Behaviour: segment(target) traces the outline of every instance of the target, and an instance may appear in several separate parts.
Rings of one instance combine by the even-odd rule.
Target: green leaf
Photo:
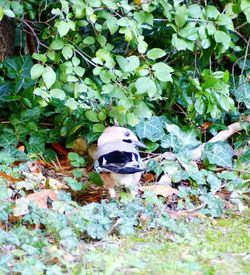
[[[169,134],[164,136],[161,141],[161,146],[164,148],[172,148],[174,152],[178,153],[179,152],[186,150],[191,150],[195,148],[201,144],[201,142],[196,139],[196,132],[193,130],[186,131],[182,131],[177,125],[171,124],[166,124],[166,128],[169,133]]]
[[[62,37],[64,36],[69,32],[70,28],[70,24],[67,22],[63,21],[59,21],[56,25],[60,36]]]
[[[148,139],[153,142],[155,142],[161,140],[164,135],[163,122],[161,118],[159,117],[154,116],[148,120],[144,121],[142,121],[138,124],[136,126],[136,132],[140,139],[144,139],[144,138]]]
[[[152,14],[148,12],[142,11],[138,12],[134,12],[134,17],[136,21],[140,24],[146,23],[152,26],[153,24],[153,20],[154,18]]]
[[[234,153],[230,145],[224,142],[218,141],[219,142],[211,143],[209,142],[205,144],[204,150],[202,155],[202,159],[206,159],[208,160],[210,164],[215,164],[219,166],[226,167],[232,167],[232,159],[234,155]]]
[[[190,47],[186,41],[182,39],[177,37],[177,34],[173,34],[171,42],[173,46],[174,47],[179,51],[188,49],[192,50],[192,46],[190,49]]]
[[[215,18],[220,14],[216,7],[215,6],[207,5],[205,9],[206,10],[206,14],[208,18]]]
[[[140,63],[139,58],[137,56],[133,56],[135,55],[125,58],[123,57],[118,55],[117,57],[116,55],[116,59],[121,69],[125,72],[133,72],[139,67]]]
[[[53,40],[50,46],[51,49],[57,50],[61,50],[64,46],[65,45],[63,39],[57,38],[58,39]]]
[[[172,82],[172,78],[171,74],[174,70],[169,66],[166,64],[162,62],[160,62],[153,65],[152,68],[155,72],[155,76],[161,81],[165,82],[169,81]]]
[[[117,19],[115,17],[111,16],[107,19],[106,24],[107,22],[107,26],[112,36],[119,28],[117,21]]]
[[[18,142],[17,138],[15,134],[11,128],[4,128],[3,132],[0,136],[0,147],[6,148],[11,146],[15,146],[19,143]]]
[[[144,54],[146,51],[148,47],[148,45],[145,41],[141,40],[140,40],[138,44],[138,52],[142,54]]]
[[[202,12],[201,8],[198,4],[194,4],[188,7],[188,11],[191,17],[194,18],[200,18]]]
[[[38,78],[43,74],[44,70],[45,69],[43,65],[39,64],[36,64],[32,66],[31,70],[30,74],[31,72],[31,78],[34,79]]]
[[[87,37],[83,39],[83,43],[88,45],[92,45],[95,44],[95,38],[91,36],[87,36]]]
[[[43,81],[44,79],[45,84],[48,89],[55,83],[56,79],[56,75],[54,71],[51,67],[47,66],[46,66],[43,71],[42,75]]]
[[[222,43],[223,45],[223,50],[224,48],[223,52],[228,49],[230,44],[231,40],[230,36],[226,33],[222,31],[217,30],[214,35],[214,38],[217,43]]]
[[[243,84],[245,85],[240,85],[235,91],[234,93],[236,98],[237,102],[243,102],[248,109],[250,109],[250,85],[247,83]]]
[[[248,22],[249,24],[250,22],[250,1],[248,0],[241,0],[240,3],[241,3],[240,5],[241,9],[245,15]]]
[[[103,183],[99,173],[95,172],[91,172],[87,175],[89,176],[89,180],[98,186],[103,186]]]
[[[1,21],[4,15],[4,11],[2,7],[0,5],[0,21]]]
[[[9,17],[12,18],[16,17],[15,16],[14,12],[10,9],[6,8],[5,10],[4,8],[4,14]]]
[[[73,70],[76,74],[77,76],[82,77],[83,77],[83,76],[85,72],[85,68],[79,67],[81,66],[77,66],[73,68]]]
[[[247,162],[245,163],[250,164],[250,149],[248,149],[239,157],[240,161]]]
[[[34,58],[36,60],[40,61],[44,63],[47,61],[47,57],[43,54],[34,53],[32,56],[32,58]]]
[[[50,92],[50,94],[52,98],[56,98],[61,100],[65,100],[66,99],[66,95],[64,91],[60,89],[52,89]]]
[[[106,126],[100,123],[97,123],[93,125],[93,132],[95,133],[99,133],[103,132],[106,127],[104,127]]]
[[[156,86],[154,82],[154,81],[147,77],[141,77],[137,79],[135,83],[135,86],[137,90],[136,94],[138,95],[142,95],[147,94],[150,96],[148,97],[152,97],[156,94],[157,90]]]
[[[180,28],[184,26],[186,22],[188,17],[188,13],[185,5],[181,6],[178,6],[176,7],[175,20],[176,25]]]
[[[62,53],[64,57],[66,60],[72,57],[73,53],[72,47],[69,45],[68,45],[64,46],[64,48],[62,49]]]
[[[207,182],[210,184],[211,190],[211,191],[214,195],[220,188],[221,186],[221,181],[214,173],[210,172],[209,173],[207,178]]]
[[[224,14],[221,14],[217,17],[216,22],[218,25],[227,26],[225,27],[229,30],[234,30],[234,26],[232,20],[228,15]]]
[[[91,110],[89,110],[85,112],[85,115],[88,120],[94,122],[99,122],[99,120],[98,116],[96,112]]]
[[[154,49],[150,49],[147,53],[147,57],[153,60],[155,60],[162,57],[166,55],[166,52],[163,50],[159,48],[152,48]]]
[[[64,179],[73,191],[81,191],[85,186],[82,182],[78,182],[78,181],[70,177],[64,177]]]
[[[76,110],[78,108],[78,104],[76,100],[74,98],[70,98],[66,100],[65,105],[66,106],[70,108],[72,110]]]
[[[86,165],[86,160],[78,154],[73,152],[69,152],[71,153],[68,153],[68,159],[69,159],[72,166],[76,168],[83,167],[87,166]]]

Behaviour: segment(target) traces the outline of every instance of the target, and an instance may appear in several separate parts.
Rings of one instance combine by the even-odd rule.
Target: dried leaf
[[[38,192],[34,192],[34,193],[27,196],[27,199],[31,201],[33,201],[41,208],[48,208],[48,204],[47,203],[49,198],[54,201],[57,201],[58,199],[58,198],[55,192],[51,190],[45,190]]]
[[[88,153],[90,157],[94,160],[95,158],[96,153],[97,149],[97,145],[96,144],[92,144],[88,149]]]
[[[87,145],[87,141],[81,137],[80,137],[75,140],[74,141],[72,147],[71,146],[72,151],[80,155],[85,155],[88,150]]]
[[[155,176],[153,174],[149,173],[145,173],[143,176],[143,182],[148,183],[156,181],[155,180]]]
[[[56,179],[52,178],[47,178],[47,181],[50,189],[54,190],[69,189],[69,187],[67,185],[60,181]]]
[[[59,154],[57,155],[66,156],[68,155],[68,151],[61,145],[57,143],[52,143],[51,145],[54,150]]]
[[[138,189],[143,192],[147,191],[151,191],[156,193],[156,195],[159,195],[167,198],[168,197],[172,196],[174,194],[178,194],[178,190],[169,186],[165,185],[155,185],[151,186],[143,186]]]
[[[29,161],[28,163],[27,161],[27,165],[31,173],[40,173],[41,171],[40,166],[39,168],[39,163],[37,162],[33,162]]]

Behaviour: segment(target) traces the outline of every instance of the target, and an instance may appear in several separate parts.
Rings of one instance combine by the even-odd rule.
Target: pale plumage
[[[140,157],[139,153],[136,148],[136,146],[145,147],[145,145],[141,142],[138,139],[134,133],[128,129],[121,127],[114,127],[116,126],[106,128],[103,133],[98,139],[97,150],[95,158],[95,168],[97,172],[99,172],[102,179],[105,187],[109,190],[111,197],[116,197],[115,188],[124,187],[128,188],[132,193],[136,194],[138,189],[138,184],[140,180],[141,174],[145,168]]]

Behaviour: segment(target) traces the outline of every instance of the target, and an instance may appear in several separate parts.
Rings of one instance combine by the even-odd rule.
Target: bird
[[[135,196],[138,192],[138,186],[142,172],[146,169],[140,157],[137,147],[146,148],[146,145],[140,141],[137,137],[131,130],[124,127],[111,126],[106,128],[97,141],[97,150],[95,156],[94,168],[100,175],[105,187],[109,192],[111,198],[117,198],[116,188],[117,189],[124,187],[130,190],[131,194]]]

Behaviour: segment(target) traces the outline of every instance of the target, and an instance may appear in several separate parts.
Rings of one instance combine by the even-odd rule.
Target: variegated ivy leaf
[[[234,152],[229,144],[226,143],[221,141],[217,141],[219,142],[209,143],[209,142],[205,144],[204,150],[202,155],[202,159],[206,159],[208,160],[210,164],[215,164],[219,166],[226,167],[232,167],[232,159],[234,155]]]
[[[166,124],[166,128],[169,133],[169,134],[164,136],[161,142],[161,146],[164,148],[172,148],[174,152],[178,153],[184,150],[191,150],[201,144],[201,142],[196,139],[196,133],[194,130],[186,131],[182,131],[177,125],[171,124]]]
[[[161,117],[157,117],[155,116],[146,121],[141,121],[136,127],[136,131],[139,138],[144,139],[144,138],[148,139],[153,142],[155,142],[161,140],[164,135],[163,123],[163,119]]]

